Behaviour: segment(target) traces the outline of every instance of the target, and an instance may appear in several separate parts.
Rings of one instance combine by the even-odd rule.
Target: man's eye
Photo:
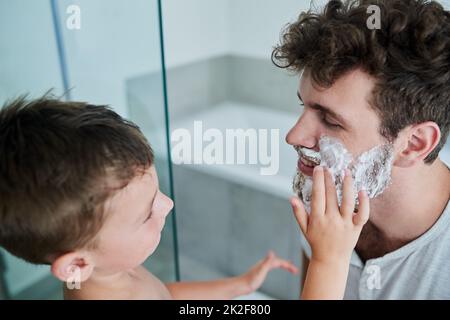
[[[322,120],[325,124],[327,126],[331,128],[336,129],[342,127],[338,124],[337,124],[327,121],[326,116],[324,116],[323,115]]]

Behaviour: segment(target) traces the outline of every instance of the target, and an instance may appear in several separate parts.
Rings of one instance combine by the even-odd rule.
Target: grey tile
[[[129,118],[138,124],[142,129],[146,130],[160,127],[164,125],[164,96],[162,78],[162,74],[158,71],[133,78],[126,81],[127,102],[128,106]]]
[[[217,268],[220,272],[227,273],[226,265],[229,259],[228,254],[228,244],[230,233],[230,216],[231,208],[228,200],[229,185],[226,181],[186,168],[175,166],[174,171],[175,179],[174,183],[177,218],[177,227],[179,248],[179,252],[196,258],[211,267]]]
[[[203,264],[225,275],[238,275],[248,270],[248,268],[264,257],[270,249],[274,250],[279,256],[293,261],[298,266],[300,262],[299,231],[287,200],[204,174],[198,171],[176,166],[175,171],[175,192],[179,249],[180,254]],[[273,297],[285,299],[298,299],[300,277],[289,273],[283,270],[276,270],[270,273],[261,290]],[[180,262],[181,273],[187,273],[184,269],[190,267]],[[198,276],[201,277],[202,270],[198,270]],[[196,271],[188,270],[189,275]]]
[[[234,186],[232,194],[233,211],[231,245],[231,271],[236,274],[243,272],[250,266],[265,256],[269,249],[274,250],[278,256],[288,259],[297,260],[292,251],[291,246],[293,241],[291,232],[294,221],[288,201],[274,196],[241,186]],[[270,273],[261,290],[274,297],[286,299],[294,299],[298,297],[298,290],[294,290],[294,283],[299,283],[299,277],[282,270],[275,270]]]
[[[298,84],[298,75],[289,74],[286,70],[279,69],[268,59],[261,59],[249,57],[235,56],[231,56],[229,61],[230,69],[230,77],[229,81],[230,89],[230,97],[235,101],[264,106],[287,111],[295,112],[298,108],[298,100],[296,95]]]
[[[298,76],[291,74],[285,70],[277,68],[269,59],[254,58],[234,55],[223,55],[168,69],[167,74],[167,88],[169,111],[172,120],[216,105],[225,101],[235,101],[295,112],[298,108],[296,93],[298,84]],[[126,83],[128,100],[130,112],[135,119],[163,119],[159,116],[153,115],[163,109],[162,73],[158,71],[128,79]],[[153,123],[149,120],[146,125],[151,127]]]
[[[167,82],[168,100],[171,119],[175,119],[183,116],[218,104],[229,99],[229,89],[228,85],[229,73],[229,59],[227,56],[212,58],[167,70]]]

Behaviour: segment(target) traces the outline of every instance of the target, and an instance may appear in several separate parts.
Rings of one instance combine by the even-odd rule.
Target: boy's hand
[[[338,263],[342,262],[347,263],[350,261],[351,254],[357,243],[362,228],[369,218],[369,199],[366,192],[362,191],[358,194],[359,204],[358,213],[354,214],[355,201],[354,199],[353,180],[348,169],[346,171],[343,186],[343,195],[341,208],[339,208],[335,186],[331,175],[329,171],[319,166],[315,166],[313,176],[313,184],[311,208],[311,212],[309,216],[306,212],[302,202],[297,197],[293,197],[291,200],[295,216],[300,227],[311,247],[312,251],[312,255],[311,260],[322,263]]]
[[[281,258],[277,257],[273,251],[270,251],[266,257],[262,260],[249,269],[250,270],[238,277],[243,281],[243,283],[246,288],[246,294],[256,291],[262,284],[266,278],[269,271],[277,268],[281,268],[286,270],[294,274],[298,273],[298,268],[290,262]]]

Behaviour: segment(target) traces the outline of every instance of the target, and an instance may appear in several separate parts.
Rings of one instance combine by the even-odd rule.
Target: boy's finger
[[[279,259],[271,249],[266,256],[258,265],[260,272],[267,273],[273,268],[272,266],[276,263],[277,259]]]
[[[334,182],[331,174],[329,170],[325,169],[324,171],[325,175],[325,179],[326,199],[326,212],[329,213],[334,213],[339,212],[338,202],[336,190]]]
[[[326,195],[325,195],[324,172],[324,168],[318,165],[318,166],[314,167],[313,178],[312,194],[311,205],[311,216],[319,215],[317,216],[324,215],[326,206],[325,199]]]
[[[267,272],[273,269],[280,268],[284,269],[292,273],[296,273],[298,272],[298,268],[293,264],[289,261],[281,258],[274,255],[272,259],[269,261],[267,261],[265,267]]]
[[[275,259],[275,255],[273,251],[269,251],[267,255],[261,260],[256,263],[252,268],[254,271],[267,273],[269,270],[273,260]]]
[[[294,274],[298,273],[299,271],[297,267],[289,261],[282,259],[278,258],[272,266],[272,270],[274,268],[281,268],[286,270]]]
[[[268,266],[269,264],[270,266],[271,261],[275,259],[276,257],[275,253],[271,250],[270,250],[265,257],[256,264],[257,267],[263,267],[263,268]]]
[[[341,215],[342,215],[344,219],[352,219],[355,206],[355,201],[353,185],[353,181],[350,170],[346,169],[345,172],[344,180],[343,185],[343,194],[341,208]]]
[[[369,205],[369,198],[366,192],[364,191],[360,191],[358,195],[359,204],[358,208],[358,212],[357,214],[353,216],[353,223],[357,226],[361,226],[361,227],[368,221],[369,217],[370,206]]]
[[[307,231],[308,219],[308,214],[307,214],[302,202],[301,201],[298,197],[292,197],[290,201],[293,209],[294,215],[304,235],[306,236]]]

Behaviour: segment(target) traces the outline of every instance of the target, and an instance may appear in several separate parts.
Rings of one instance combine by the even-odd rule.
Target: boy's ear
[[[419,162],[421,162],[433,151],[440,141],[441,136],[440,127],[434,122],[429,121],[411,126],[404,138],[404,145],[401,147],[400,152],[393,164],[400,167],[409,167],[413,166]]]
[[[87,254],[80,252],[76,251],[67,253],[56,258],[53,262],[51,266],[51,271],[54,276],[64,282],[82,282],[88,279],[93,272],[94,264],[93,262]]]

